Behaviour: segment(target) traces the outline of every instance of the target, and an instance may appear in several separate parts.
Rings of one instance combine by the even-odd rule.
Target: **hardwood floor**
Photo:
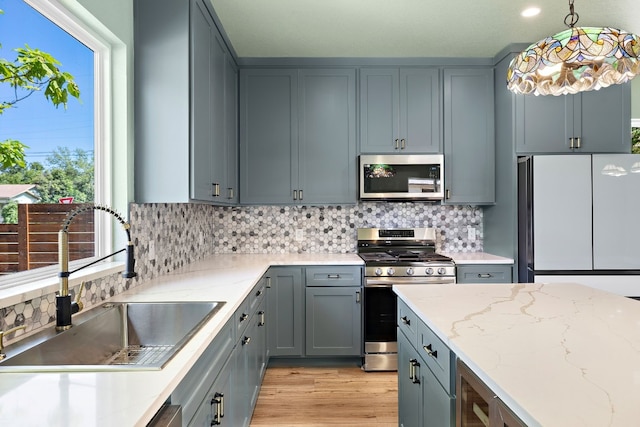
[[[358,367],[269,367],[266,372],[250,426],[303,426],[307,427],[334,426],[352,427],[371,426],[397,426],[397,372],[364,372]]]

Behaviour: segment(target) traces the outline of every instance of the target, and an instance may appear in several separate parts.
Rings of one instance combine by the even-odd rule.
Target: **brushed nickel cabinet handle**
[[[406,325],[410,325],[410,318],[409,320],[406,316],[402,316],[401,319],[402,323],[404,323]]]
[[[493,275],[489,273],[478,273],[477,277],[480,278],[489,278],[493,277]]]
[[[303,200],[303,190],[300,189],[299,192],[299,200]]]
[[[576,142],[576,148],[581,148],[581,137],[577,137],[576,140],[577,144]]]
[[[434,358],[437,358],[437,350],[432,350],[432,345],[430,344],[423,346],[423,348],[428,355]]]
[[[263,311],[259,311],[258,314],[260,316],[260,320],[258,324],[258,326],[264,326],[265,324],[265,312]]]
[[[356,291],[356,303],[360,303],[361,301],[361,293],[360,291]]]
[[[445,197],[446,199],[450,199],[450,191],[448,188],[445,193]]]
[[[228,192],[228,199],[233,199],[234,197],[234,192],[233,188],[227,188]]]
[[[571,137],[569,138],[570,142],[569,148],[571,149],[575,148],[574,145],[574,137]]]
[[[293,190],[293,200],[297,200],[298,194],[298,190]]]
[[[394,140],[395,144],[395,148],[396,150],[399,149],[399,139],[396,139]]]
[[[406,147],[406,141],[403,137],[403,139],[401,139],[401,149],[403,149],[403,151]]]

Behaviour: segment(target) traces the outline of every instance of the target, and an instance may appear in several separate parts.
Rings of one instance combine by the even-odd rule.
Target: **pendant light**
[[[507,71],[507,88],[515,93],[541,95],[563,95],[598,89],[612,85],[625,83],[640,73],[640,39],[637,35],[618,29],[607,27],[576,27],[579,16],[574,10],[574,0],[569,0],[569,13],[563,21],[569,28],[559,33],[534,43],[512,60]]]

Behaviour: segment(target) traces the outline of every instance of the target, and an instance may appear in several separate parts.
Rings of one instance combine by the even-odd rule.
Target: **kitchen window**
[[[93,52],[93,103],[94,203],[110,206],[127,217],[128,188],[129,174],[127,151],[128,140],[127,107],[115,112],[113,105],[128,106],[126,45],[116,37],[83,7],[75,2],[64,6],[57,1],[37,0],[23,0],[30,6]],[[30,289],[42,282],[41,288],[51,286],[52,279],[57,283],[58,264],[11,274],[0,278],[0,290],[11,288],[18,288],[28,285]],[[95,217],[95,258],[111,253],[115,246],[124,246],[124,240],[115,230],[115,225],[110,216],[97,213]],[[94,270],[89,280],[99,277],[100,273]],[[88,258],[74,264],[83,265],[94,258]],[[7,46],[3,43],[4,50],[3,55],[7,56]],[[80,280],[83,276],[79,271],[76,280]],[[107,268],[108,273],[113,272],[114,266]],[[112,159],[118,159],[123,162],[119,165]],[[70,97],[69,104],[77,101]],[[0,10],[4,6],[0,0]],[[11,19],[4,15],[2,19]],[[56,52],[49,52],[55,57]],[[118,199],[113,196],[119,193]],[[23,46],[9,46],[13,48]]]

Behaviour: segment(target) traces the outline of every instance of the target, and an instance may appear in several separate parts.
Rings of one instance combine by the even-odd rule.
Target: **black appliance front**
[[[390,286],[364,286],[364,356],[363,371],[397,371],[397,297]]]

